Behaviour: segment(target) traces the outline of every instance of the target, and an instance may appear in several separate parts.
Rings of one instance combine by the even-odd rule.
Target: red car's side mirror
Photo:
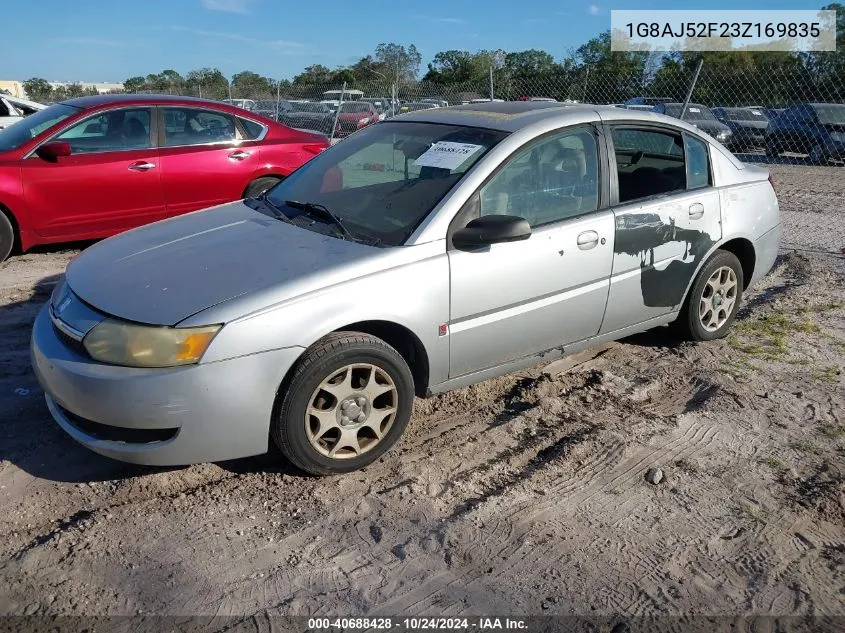
[[[72,155],[72,149],[70,143],[62,141],[52,141],[41,145],[35,152],[38,156],[46,160],[54,161],[61,157],[66,157]]]

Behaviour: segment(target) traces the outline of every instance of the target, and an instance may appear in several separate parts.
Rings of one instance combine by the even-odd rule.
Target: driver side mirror
[[[62,141],[52,141],[41,145],[35,152],[39,157],[46,160],[55,162],[59,157],[67,157],[71,155],[72,151],[70,143]]]
[[[456,231],[452,237],[452,242],[455,247],[462,250],[472,250],[493,244],[525,240],[531,236],[531,227],[527,220],[521,217],[506,215],[485,215],[477,218],[469,222],[465,228]]]

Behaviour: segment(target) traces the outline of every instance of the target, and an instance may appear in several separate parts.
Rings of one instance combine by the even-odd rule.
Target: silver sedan
[[[767,170],[742,163],[702,131],[674,118],[616,108],[513,101],[418,111],[367,127],[314,158],[266,194],[139,228],[95,245],[76,258],[33,326],[32,360],[53,417],[70,436],[96,452],[133,463],[172,465],[238,458],[267,452],[271,440],[301,470],[322,474],[349,472],[375,461],[398,440],[409,421],[415,396],[430,396],[667,323],[681,335],[700,342],[726,336],[745,290],[773,266],[781,236],[778,203]]]

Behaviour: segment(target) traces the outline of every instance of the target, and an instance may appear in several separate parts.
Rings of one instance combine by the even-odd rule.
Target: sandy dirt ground
[[[28,342],[32,319],[76,249],[39,249],[0,266],[0,614],[202,614],[210,616],[404,614],[710,614],[845,615],[845,264],[835,241],[843,226],[844,170],[773,166],[784,215],[784,242],[807,250],[783,252],[774,270],[746,298],[732,335],[707,344],[680,343],[658,330],[611,345],[573,367],[538,367],[418,403],[407,433],[394,450],[370,468],[348,476],[320,479],[301,476],[275,452],[251,459],[173,469],[138,468],[108,460],[79,447],[51,421],[28,361]],[[662,468],[664,479],[655,485],[644,478],[648,468]]]

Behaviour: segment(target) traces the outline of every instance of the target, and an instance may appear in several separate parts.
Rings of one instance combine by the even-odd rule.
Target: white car
[[[0,94],[0,129],[7,127],[27,116],[47,107],[46,105],[20,98],[4,94]]]

